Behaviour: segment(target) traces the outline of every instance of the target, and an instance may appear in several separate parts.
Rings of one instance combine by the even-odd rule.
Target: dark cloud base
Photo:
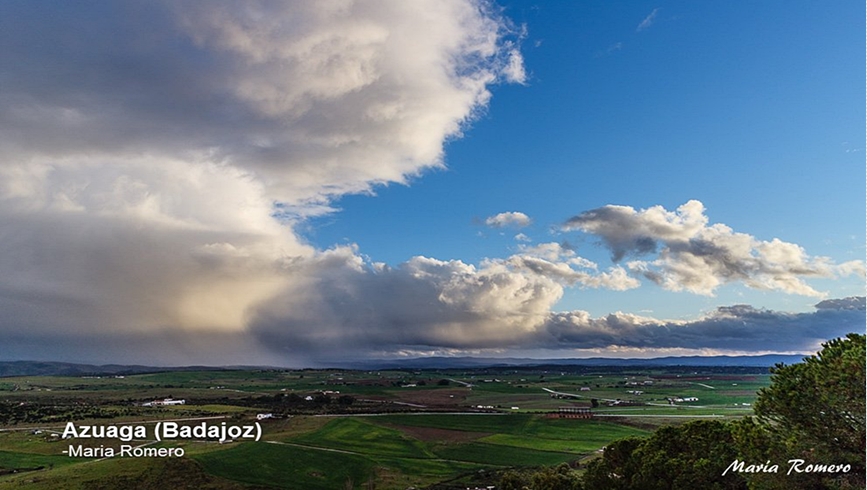
[[[665,349],[682,349],[707,352],[814,353],[821,342],[865,329],[865,297],[824,300],[813,313],[790,313],[761,309],[746,305],[725,306],[696,321],[679,323],[660,321],[619,313],[593,319],[585,312],[553,313],[541,327],[518,336],[478,339],[460,344],[433,341],[422,332],[430,325],[385,324],[329,325],[304,322],[300,324],[261,323],[252,331],[240,332],[160,330],[156,331],[82,335],[71,332],[48,335],[28,334],[22,331],[6,336],[0,356],[1,361],[24,360],[183,366],[188,365],[226,366],[231,365],[261,365],[295,367],[324,365],[339,360],[373,357],[382,358],[425,354],[508,356],[510,351],[531,349],[547,351],[550,357],[574,357],[575,349],[595,349],[597,355],[624,349],[643,350],[648,356],[665,355]],[[342,334],[354,328],[352,335]]]

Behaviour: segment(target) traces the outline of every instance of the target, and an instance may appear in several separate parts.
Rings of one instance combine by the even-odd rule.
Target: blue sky
[[[673,209],[693,198],[705,203],[709,219],[766,241],[775,238],[799,244],[811,254],[847,261],[864,257],[864,172],[862,94],[861,6],[855,2],[831,10],[815,3],[743,6],[731,4],[649,3],[626,2],[597,4],[511,2],[502,4],[506,15],[527,29],[521,45],[528,77],[524,85],[497,85],[490,105],[461,138],[446,145],[446,170],[429,171],[406,186],[392,185],[375,189],[375,196],[345,196],[335,204],[341,211],[312,222],[305,234],[317,246],[357,242],[362,253],[393,265],[418,255],[474,262],[516,251],[514,235],[522,231],[537,242],[565,240],[579,248],[580,254],[606,264],[608,255],[592,237],[551,231],[574,214],[608,204]],[[637,292],[569,291],[561,304],[564,309],[583,308],[600,315],[613,311],[656,310],[675,317],[696,315],[721,303],[745,302],[768,308],[807,311],[815,303],[809,298],[759,292],[742,287],[725,288],[711,298],[663,293],[646,287]],[[535,220],[529,230],[491,230],[482,225],[486,217],[505,211],[522,211]],[[863,294],[862,278],[824,282],[820,287],[836,298]]]
[[[856,3],[770,2],[755,4],[676,2],[485,2],[474,0],[423,2],[260,2],[253,0],[181,4],[173,2],[55,3],[0,3],[0,334],[5,338],[0,358],[159,364],[325,364],[331,359],[441,355],[573,357],[814,352],[821,341],[864,328],[865,182],[863,95],[863,5]]]

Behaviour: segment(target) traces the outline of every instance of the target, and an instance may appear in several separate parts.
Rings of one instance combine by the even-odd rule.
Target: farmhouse
[[[696,397],[677,397],[673,398],[668,398],[670,404],[676,403],[689,402],[696,402],[700,400]]]
[[[605,404],[610,407],[613,406],[641,406],[645,404],[639,401],[631,400],[627,400],[615,399],[617,400],[609,401]]]
[[[273,414],[271,413],[261,413],[257,414],[257,421],[261,421],[261,420],[274,418]]]
[[[142,406],[150,407],[151,406],[162,406],[183,405],[186,403],[184,399],[175,400],[171,398],[164,398],[166,399],[156,400],[149,402],[143,403]]]

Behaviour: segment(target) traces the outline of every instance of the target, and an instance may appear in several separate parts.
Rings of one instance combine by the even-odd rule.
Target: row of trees
[[[89,418],[111,418],[125,415],[129,415],[129,410],[106,408],[74,402],[60,402],[54,403],[36,402],[23,403],[15,401],[8,401],[0,400],[0,426],[23,424],[64,422]]]
[[[498,488],[508,490],[646,490],[690,489],[731,490],[836,489],[865,488],[865,383],[865,335],[849,334],[846,338],[829,341],[818,354],[792,365],[778,365],[772,369],[771,386],[760,391],[754,409],[755,415],[734,422],[698,421],[675,427],[662,427],[647,439],[629,438],[616,441],[605,448],[602,457],[591,462],[582,476],[565,465],[531,472],[510,471],[504,474]],[[815,464],[832,465],[832,471],[807,472]]]

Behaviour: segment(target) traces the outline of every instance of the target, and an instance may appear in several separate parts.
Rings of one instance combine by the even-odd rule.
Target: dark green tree
[[[567,464],[563,463],[555,467],[542,468],[537,470],[524,471],[508,470],[502,476],[497,487],[501,490],[584,490],[579,474],[573,470]]]
[[[771,385],[761,390],[754,408],[756,414],[755,421],[742,423],[738,432],[740,444],[744,452],[751,452],[756,456],[770,458],[779,456],[781,468],[779,478],[791,485],[797,480],[797,486],[815,488],[864,488],[865,470],[865,415],[867,411],[865,404],[865,344],[865,335],[851,333],[844,338],[831,340],[815,355],[805,358],[804,362],[791,365],[778,365],[772,369]],[[789,459],[803,459],[806,464],[851,464],[851,471],[842,475],[786,475]],[[749,426],[750,422],[763,430],[764,434]]]
[[[606,447],[601,458],[590,464],[584,477],[585,487],[597,490],[675,490],[680,489],[739,490],[747,488],[745,479],[739,474],[721,474],[738,456],[730,426],[720,421],[695,421],[676,427],[661,427],[648,439],[627,438],[613,443]]]
[[[529,486],[529,476],[515,470],[508,470],[501,477],[498,488],[501,490],[523,490]]]
[[[582,484],[577,472],[573,471],[567,464],[563,463],[555,467],[546,468],[533,474],[530,479],[530,490],[584,490]]]

